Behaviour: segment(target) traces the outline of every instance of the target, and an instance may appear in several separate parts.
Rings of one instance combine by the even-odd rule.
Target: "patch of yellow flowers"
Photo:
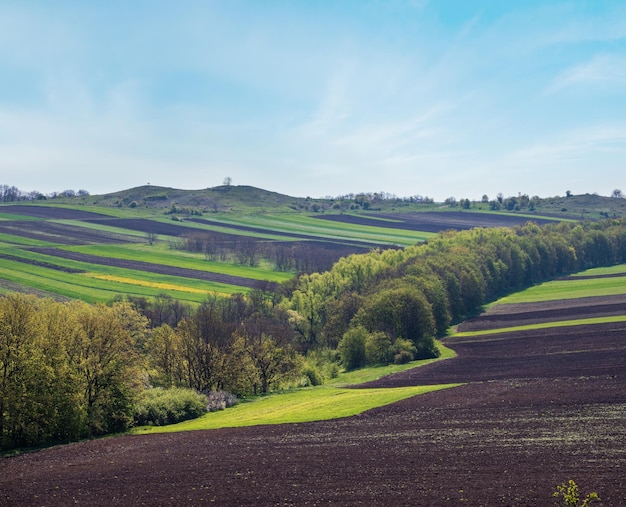
[[[192,293],[197,293],[201,294],[208,293],[211,291],[178,285],[165,283],[146,281],[112,275],[108,275],[90,274],[91,277],[102,280],[111,281],[159,289],[164,290],[171,290]]]

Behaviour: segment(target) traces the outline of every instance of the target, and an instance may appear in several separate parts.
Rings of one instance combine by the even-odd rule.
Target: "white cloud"
[[[615,54],[603,54],[601,55],[596,55],[590,60],[586,62],[575,66],[561,73],[548,88],[548,92],[557,92],[565,88],[579,86],[596,86],[616,89],[621,92],[626,84],[626,56]]]

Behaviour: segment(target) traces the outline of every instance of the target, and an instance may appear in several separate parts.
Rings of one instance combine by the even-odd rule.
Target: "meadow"
[[[422,367],[434,362],[455,357],[455,353],[451,349],[439,344],[440,356],[435,359],[413,361],[409,364],[362,368],[354,371],[344,372],[320,386],[291,389],[245,400],[237,405],[222,411],[212,412],[196,419],[162,427],[145,426],[132,429],[131,434],[145,434],[214,429],[221,428],[320,421],[352,416],[414,396],[437,390],[456,387],[461,384],[449,384],[422,386],[413,386],[394,389],[355,389],[351,386],[378,380],[383,377],[414,368]]]

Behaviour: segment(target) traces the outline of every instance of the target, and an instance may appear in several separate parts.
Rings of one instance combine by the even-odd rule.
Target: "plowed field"
[[[557,485],[573,478],[584,492],[597,491],[606,507],[626,504],[626,350],[626,322],[449,339],[445,342],[459,353],[457,357],[377,381],[378,387],[463,381],[465,386],[423,395],[345,419],[323,422],[144,436],[125,436],[57,447],[0,461],[0,504],[7,505],[237,505],[532,506],[555,505],[551,495]],[[575,318],[579,303],[554,318]],[[589,309],[613,304],[588,302]],[[540,304],[535,311],[548,311]]]
[[[479,227],[513,227],[529,221],[533,221],[539,224],[545,224],[553,221],[542,218],[529,218],[525,216],[491,214],[462,211],[450,212],[440,212],[435,211],[431,212],[379,214],[373,213],[367,216],[347,215],[320,215],[315,218],[353,224],[411,230],[436,233],[449,229],[464,230]]]

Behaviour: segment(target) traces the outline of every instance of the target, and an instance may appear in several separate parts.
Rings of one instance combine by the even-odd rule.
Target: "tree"
[[[614,189],[611,195],[612,198],[622,198],[623,196],[623,194],[621,190],[619,189]]]
[[[343,365],[346,370],[353,370],[364,366],[366,362],[365,344],[369,333],[365,327],[361,326],[357,326],[348,330],[343,336],[338,345],[338,351]]]
[[[232,178],[230,177],[225,177],[223,181],[223,185],[226,186],[230,186],[232,183]]]
[[[370,332],[380,331],[388,334],[392,339],[403,338],[411,340],[417,349],[417,358],[437,357],[438,352],[434,344],[434,338],[436,330],[431,306],[426,299],[423,293],[414,287],[401,287],[376,292],[366,300],[355,317],[356,323],[362,325]]]
[[[263,394],[267,393],[270,387],[283,381],[295,379],[300,373],[303,363],[302,359],[290,345],[280,347],[272,336],[262,333],[258,339],[253,339],[249,344],[248,353],[256,371],[257,377],[260,383],[260,390]],[[254,386],[255,395],[258,387]]]

